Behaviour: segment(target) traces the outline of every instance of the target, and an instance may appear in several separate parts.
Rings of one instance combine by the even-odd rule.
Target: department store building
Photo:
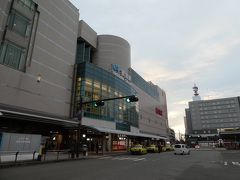
[[[1,41],[0,62],[0,128],[1,132],[40,134],[48,141],[54,141],[54,148],[66,148],[70,145],[69,138],[76,140],[77,132],[81,132],[79,141],[88,145],[89,150],[95,150],[97,143],[103,151],[124,150],[134,143],[163,143],[169,138],[167,134],[168,124],[166,94],[162,89],[150,82],[145,81],[131,66],[131,52],[129,43],[123,38],[112,35],[99,35],[84,21],[79,21],[79,11],[67,0],[59,1],[5,0],[0,2],[0,37]],[[123,97],[132,95],[137,95],[140,101],[128,103],[125,98],[105,101],[103,106],[95,107],[93,103],[83,103],[104,99]]]

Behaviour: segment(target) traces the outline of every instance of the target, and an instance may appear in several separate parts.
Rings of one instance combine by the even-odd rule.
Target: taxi
[[[147,147],[147,152],[151,152],[154,153],[159,152],[158,147],[155,145],[153,144]]]
[[[132,147],[130,149],[131,154],[146,154],[147,153],[147,149],[142,146],[144,145],[138,144],[136,145],[135,145]]]

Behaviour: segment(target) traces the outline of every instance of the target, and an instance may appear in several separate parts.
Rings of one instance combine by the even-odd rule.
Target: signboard
[[[156,107],[155,109],[155,113],[161,116],[163,116],[163,111],[159,108]]]
[[[36,151],[38,152],[40,147],[41,141],[41,135],[32,134],[28,134],[10,133],[1,133],[0,138],[1,136],[1,140],[0,151],[29,151],[33,152]]]
[[[118,64],[111,64],[111,69],[114,74],[121,78],[121,79],[130,81],[131,79],[129,75],[128,76],[128,72],[127,74]]]

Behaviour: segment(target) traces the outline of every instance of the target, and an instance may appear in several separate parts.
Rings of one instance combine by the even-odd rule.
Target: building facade
[[[170,144],[175,144],[176,139],[175,134],[175,133],[174,129],[170,128],[169,129],[169,134]]]
[[[198,139],[203,140],[210,139],[214,141],[218,140],[219,133],[221,139],[221,133],[226,135],[226,132],[237,130],[240,128],[240,101],[239,97],[233,97],[231,98],[216,99],[210,100],[205,100],[195,101],[189,102],[189,109],[186,109],[186,115],[185,119],[186,133],[188,137],[194,137]]]
[[[99,35],[89,26],[84,21],[80,21],[77,47],[75,92],[73,116],[78,113],[81,100],[83,104],[81,123],[85,127],[94,129],[105,135],[107,139],[100,135],[96,141],[100,144],[105,144],[108,148],[113,150],[121,148],[126,148],[135,141],[156,140],[164,140],[168,138],[167,130],[168,126],[166,97],[165,92],[157,86],[151,83],[147,82],[131,68],[130,47],[129,43],[120,37],[109,35]],[[93,103],[84,103],[96,100],[124,97],[137,94],[139,101],[130,103],[126,101],[126,98],[119,99],[112,101],[105,101],[104,106],[99,107],[95,107]],[[91,136],[89,139],[95,139]]]
[[[58,1],[20,0],[0,1],[0,39],[1,43],[0,58],[0,131],[17,133],[40,134],[50,141],[52,149],[67,148],[72,146],[74,142],[80,142],[88,145],[89,150],[96,150],[100,145],[102,150],[116,150],[125,149],[134,142],[150,143],[150,141],[163,141],[168,138],[167,130],[168,126],[166,94],[162,89],[151,83],[146,81],[131,68],[131,52],[129,43],[123,38],[111,35],[99,35],[84,21],[79,21],[79,11],[67,0]],[[104,106],[96,107],[93,101],[113,98],[118,99],[105,101]],[[139,97],[139,102],[127,102],[127,97],[134,94]]]
[[[1,12],[0,10],[0,40],[1,44],[0,59],[0,113],[1,111],[0,131],[41,134],[45,136],[50,136],[61,131],[64,127],[77,126],[77,122],[71,121],[70,115],[73,75],[75,60],[79,13],[77,9],[68,0],[56,1],[9,0],[0,1]],[[58,139],[62,139],[60,135]]]

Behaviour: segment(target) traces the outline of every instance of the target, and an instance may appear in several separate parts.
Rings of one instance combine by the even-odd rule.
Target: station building
[[[1,44],[0,59],[0,132],[8,132],[32,134],[40,134],[51,139],[57,140],[51,143],[52,148],[60,148],[56,146],[61,144],[62,148],[67,144],[67,139],[69,132],[68,127],[74,127],[78,125],[78,122],[71,119],[70,115],[73,75],[73,69],[75,62],[76,49],[79,15],[78,9],[66,0],[61,1],[19,0],[4,0],[0,2],[0,40]]]
[[[68,148],[72,141],[80,141],[88,146],[91,151],[101,146],[102,151],[125,150],[134,143],[140,143],[163,142],[169,138],[167,133],[168,127],[167,107],[166,94],[162,89],[150,82],[145,81],[131,66],[131,52],[130,45],[125,39],[112,35],[99,35],[84,21],[79,21],[79,11],[68,0],[58,1],[51,1],[14,0],[10,1],[1,1],[1,12],[0,37],[1,41],[0,62],[0,131],[5,132],[10,132],[40,134],[52,143],[52,148]],[[120,98],[115,100],[104,101],[104,106],[96,107],[92,101],[112,98]],[[138,102],[127,102],[125,96],[135,95],[139,98]]]

